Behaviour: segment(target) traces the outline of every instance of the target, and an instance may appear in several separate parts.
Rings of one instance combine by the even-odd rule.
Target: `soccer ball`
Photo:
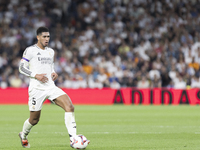
[[[74,136],[71,142],[70,141],[70,145],[72,148],[79,149],[85,149],[90,142],[91,141],[87,140],[87,138],[83,135],[79,135],[81,134]]]

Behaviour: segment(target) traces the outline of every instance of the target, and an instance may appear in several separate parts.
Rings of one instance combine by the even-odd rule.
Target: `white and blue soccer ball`
[[[87,140],[87,138],[83,135],[80,134],[75,136],[71,139],[70,145],[72,148],[79,149],[85,149],[90,142],[91,141]]]

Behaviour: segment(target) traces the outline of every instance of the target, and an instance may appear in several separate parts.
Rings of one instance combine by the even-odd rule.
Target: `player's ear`
[[[37,35],[37,39],[39,42],[39,37],[41,36]]]

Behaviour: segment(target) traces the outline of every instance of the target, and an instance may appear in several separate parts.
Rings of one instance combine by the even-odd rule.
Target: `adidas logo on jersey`
[[[37,55],[41,55],[39,51],[37,54]]]

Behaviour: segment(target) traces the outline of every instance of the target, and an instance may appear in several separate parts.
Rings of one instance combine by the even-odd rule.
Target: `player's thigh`
[[[71,101],[71,100],[67,94],[63,94],[65,95],[62,95],[55,99],[54,101],[56,104],[57,105],[61,107],[67,112],[74,112],[74,107]]]
[[[48,99],[55,103],[57,105],[61,107],[67,112],[72,112],[74,111],[74,107],[70,98],[63,90],[57,87],[55,87],[53,91],[52,90],[51,94]]]
[[[40,111],[42,108],[43,103],[47,98],[48,91],[41,90],[35,89],[31,89],[33,90],[29,91],[29,103],[28,101],[29,106],[29,110],[32,111]]]

